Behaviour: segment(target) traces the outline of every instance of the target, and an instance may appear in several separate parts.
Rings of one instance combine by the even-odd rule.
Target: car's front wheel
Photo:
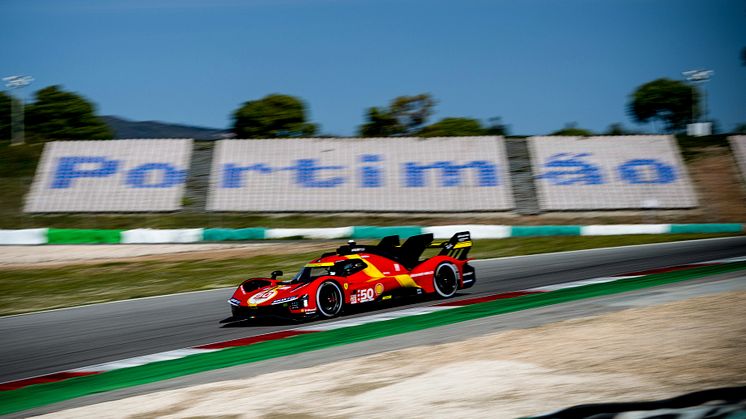
[[[434,288],[437,294],[441,298],[450,298],[458,291],[458,280],[459,276],[456,266],[450,263],[443,263],[437,266],[433,279]]]
[[[343,301],[343,295],[341,290],[335,282],[331,281],[325,281],[319,285],[316,295],[317,308],[320,315],[325,318],[331,318],[340,314],[342,309]]]

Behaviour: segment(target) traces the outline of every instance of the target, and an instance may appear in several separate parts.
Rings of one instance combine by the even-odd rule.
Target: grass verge
[[[713,266],[706,266],[687,270],[650,275],[638,278],[585,286],[551,292],[476,304],[439,312],[372,323],[270,341],[208,353],[193,355],[174,360],[157,362],[129,368],[120,369],[54,383],[34,385],[0,393],[0,414],[6,414],[100,392],[109,391],[168,379],[201,372],[311,351],[431,328],[490,316],[578,300],[625,292],[707,276],[746,269],[746,261]]]
[[[164,261],[116,262],[28,268],[0,268],[0,315],[9,315],[49,309],[175,293],[235,286],[244,279],[254,276],[267,276],[272,270],[280,269],[290,276],[307,262],[317,256],[319,252],[276,255],[269,254],[250,257],[221,260],[198,259],[185,261]],[[642,235],[620,236],[511,238],[496,240],[477,240],[470,256],[476,258],[491,258],[617,246],[731,236],[733,234],[680,234],[676,235]],[[328,243],[330,250],[336,246],[337,241]]]

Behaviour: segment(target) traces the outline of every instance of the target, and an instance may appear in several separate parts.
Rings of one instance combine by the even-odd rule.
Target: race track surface
[[[273,332],[298,326],[294,324],[241,325],[237,327],[222,327],[218,322],[229,315],[227,300],[232,292],[233,288],[134,300],[0,318],[0,328],[3,344],[0,348],[0,382],[24,378],[176,349]],[[746,255],[746,237],[728,238],[614,248],[477,261],[472,262],[477,269],[478,285],[459,294],[458,298],[466,298],[656,268]],[[433,302],[421,302],[406,306],[429,305]],[[397,310],[402,307],[392,307],[375,311]],[[370,311],[346,317],[367,315]]]

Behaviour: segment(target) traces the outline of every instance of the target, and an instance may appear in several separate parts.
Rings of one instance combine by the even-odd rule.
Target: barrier
[[[36,229],[3,230],[0,230],[0,245],[34,245],[47,243],[47,228],[38,228]]]
[[[218,142],[214,154],[207,208],[211,211],[273,211],[294,212],[317,211],[405,211],[413,212],[434,211],[440,212],[508,210],[514,208],[502,137],[462,137],[455,138],[296,139],[286,140],[224,140]]]
[[[470,231],[473,239],[496,239],[514,237],[547,236],[596,236],[600,235],[718,233],[744,233],[744,224],[731,223],[727,224],[665,224],[564,226],[560,225],[538,226],[472,225],[456,225],[423,227],[415,226],[363,226],[328,228],[298,228],[276,229],[254,228],[230,229],[225,228],[195,229],[141,229],[125,230],[47,229],[0,230],[0,245],[106,243],[182,243],[296,238],[317,239],[343,239],[347,238],[376,240],[391,235],[399,235],[402,240],[415,235],[426,233],[433,233],[435,239],[447,239],[457,232]]]
[[[215,228],[208,229],[205,229],[203,233],[203,241],[233,241],[256,240],[265,239],[265,228],[247,228],[237,229]]]
[[[670,224],[642,224],[638,225],[597,225],[581,226],[581,235],[586,236],[617,235],[634,234],[662,234],[670,232]]]
[[[359,239],[361,238],[366,239],[380,239],[387,236],[395,235],[399,235],[402,240],[412,236],[417,235],[422,233],[422,228],[418,226],[396,226],[392,227],[386,226],[382,227],[376,226],[354,226],[353,231],[352,238]]]
[[[121,234],[122,230],[81,229],[80,229],[49,229],[46,241],[50,244],[95,244],[99,243],[106,244],[115,244],[121,242]]]
[[[744,182],[746,182],[746,135],[741,135],[737,136],[731,136],[728,138],[730,143],[732,152],[735,158],[743,178]]]
[[[192,140],[163,140],[62,141],[47,143],[28,196],[24,212],[119,212],[172,211],[180,209],[186,175],[190,160]]]
[[[458,232],[469,231],[472,239],[495,238],[503,238],[510,237],[511,226],[497,225],[451,225],[445,226],[424,227],[422,230],[423,233],[433,233],[435,239],[449,239]]]
[[[670,228],[670,233],[678,234],[687,233],[737,233],[744,232],[743,224],[728,223],[730,224],[672,224]]]
[[[547,210],[586,210],[619,209],[689,208],[697,206],[696,196],[672,136],[619,136],[615,137],[532,137],[528,140],[540,208]]]
[[[266,238],[271,239],[278,239],[300,237],[307,239],[329,239],[346,238],[351,236],[353,231],[353,227],[343,227],[339,228],[286,228],[270,229],[266,230]]]
[[[581,233],[581,226],[547,225],[549,226],[512,226],[511,228],[510,237],[560,236],[579,236]]]
[[[182,243],[199,242],[203,240],[203,229],[198,228],[194,229],[136,229],[123,231],[121,234],[122,238],[121,243]]]

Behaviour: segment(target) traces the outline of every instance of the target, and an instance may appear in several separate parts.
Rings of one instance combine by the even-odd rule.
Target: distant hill
[[[200,140],[213,140],[230,137],[230,131],[226,130],[177,124],[173,124],[156,121],[133,121],[115,116],[102,116],[101,119],[111,128],[115,135],[114,138],[123,139],[154,138],[190,138]]]

